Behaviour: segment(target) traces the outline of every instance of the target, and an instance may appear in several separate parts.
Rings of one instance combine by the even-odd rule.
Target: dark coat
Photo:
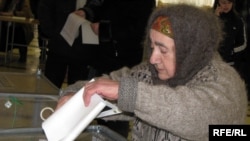
[[[246,47],[246,39],[245,26],[242,18],[232,10],[228,13],[224,13],[220,15],[220,19],[222,20],[223,26],[224,35],[224,39],[220,46],[219,51],[222,57],[226,62],[230,62],[241,61],[241,60],[243,56],[239,54],[242,53]],[[236,48],[243,48],[238,51],[237,52]]]
[[[64,2],[61,2],[61,0],[41,0],[39,4],[38,13],[38,17],[40,24],[41,32],[45,37],[49,39],[48,48],[49,49],[48,54],[49,55],[59,56],[67,60],[72,60],[72,62],[82,62],[91,61],[90,57],[91,57],[93,53],[94,47],[92,49],[92,45],[90,45],[82,44],[81,40],[81,36],[78,36],[76,40],[74,42],[72,46],[69,45],[60,34],[61,31],[67,19],[68,15],[76,10],[76,0],[72,2],[72,0],[64,0]]]
[[[123,66],[131,67],[141,62],[142,58],[143,50],[143,42],[145,34],[145,29],[148,18],[152,11],[155,6],[155,0],[90,0],[83,9],[86,14],[86,18],[93,22],[100,22],[99,31],[99,35],[100,47],[102,50],[101,58],[102,62],[106,58],[105,65],[106,66],[98,66],[102,69],[104,68],[107,69],[102,72],[108,72],[119,68]]]

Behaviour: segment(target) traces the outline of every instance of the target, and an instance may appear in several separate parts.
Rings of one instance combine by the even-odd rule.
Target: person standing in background
[[[247,44],[246,29],[245,22],[243,19],[235,9],[234,7],[235,5],[235,0],[215,0],[214,9],[215,14],[221,19],[223,26],[224,36],[223,40],[219,49],[219,53],[220,53],[224,61],[225,61],[234,67],[241,75],[244,79],[244,71],[245,57],[244,55]]]
[[[155,0],[91,0],[80,10],[84,11],[85,18],[92,22],[92,27],[95,33],[99,35],[99,49],[101,53],[97,57],[97,61],[93,66],[97,72],[95,76],[99,76],[105,73],[107,74],[114,70],[118,69],[124,66],[131,67],[138,64],[142,61],[143,47],[143,43],[142,43],[144,36],[146,24],[149,16],[156,5]]]
[[[38,19],[40,23],[40,27],[41,31],[49,40],[48,45],[47,60],[46,58],[44,74],[47,78],[54,84],[59,88],[61,88],[63,83],[66,77],[67,84],[71,84],[79,80],[84,80],[88,79],[88,64],[92,61],[95,56],[91,53],[95,49],[95,45],[82,44],[81,35],[78,36],[74,41],[73,45],[71,46],[67,43],[65,39],[60,35],[60,33],[68,17],[71,13],[76,11],[79,7],[83,7],[87,1],[83,0],[41,0],[39,4],[38,11]]]
[[[20,57],[19,56],[18,62],[23,63],[25,63],[27,59],[27,53],[28,49],[27,49],[29,44],[33,38],[33,29],[32,25],[28,24],[27,24],[17,23],[19,24],[15,24],[15,28],[14,43],[16,44],[20,44],[23,46],[17,45],[12,46],[19,49],[19,53]],[[5,16],[15,16],[29,18],[33,18],[33,15],[31,11],[29,0],[6,0],[2,2],[4,6],[3,7],[2,12],[1,10],[0,15]],[[6,42],[6,38],[7,26],[12,26],[14,25],[9,25],[9,22],[4,22],[4,24],[2,24],[1,39],[1,51],[4,47],[5,50]],[[12,34],[9,34],[9,38],[12,37]]]
[[[243,17],[239,13],[235,8],[236,6],[236,1],[238,0],[215,0],[214,7],[214,11],[217,16],[221,19],[223,26],[224,36],[224,40],[223,40],[219,49],[219,52],[223,59],[225,61],[235,68],[244,80],[248,83],[247,78],[249,74],[248,70],[247,49],[247,27]]]

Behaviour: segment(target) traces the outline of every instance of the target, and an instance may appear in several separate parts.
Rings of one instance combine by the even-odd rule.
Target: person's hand
[[[69,93],[63,96],[58,100],[57,105],[55,110],[59,109],[62,105],[66,103],[75,93]]]
[[[90,102],[91,96],[95,94],[98,94],[103,97],[110,100],[117,100],[118,98],[118,93],[119,83],[120,82],[105,78],[100,78],[92,82],[87,83],[85,86],[83,97],[85,105],[86,106],[88,106]]]
[[[99,34],[99,23],[91,23],[90,25],[94,33],[97,35]]]
[[[223,11],[223,10],[218,4],[215,10],[215,14],[218,16],[220,16],[220,15]]]
[[[78,10],[74,11],[75,14],[84,18],[86,17],[85,14],[86,13],[82,10]]]

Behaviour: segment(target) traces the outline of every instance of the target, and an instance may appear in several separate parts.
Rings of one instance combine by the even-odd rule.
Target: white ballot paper
[[[57,110],[47,119],[42,123],[42,127],[45,133],[48,140],[49,141],[72,141],[77,138],[80,134],[90,123],[104,108],[107,104],[105,103],[108,102],[104,100],[97,94],[96,94],[91,97],[91,101],[88,107],[85,107],[83,99],[83,96],[84,88],[82,88],[71,98],[61,107]]]
[[[90,25],[90,22],[82,17],[77,15],[73,13],[71,13],[68,17],[66,22],[63,28],[60,33],[64,39],[65,39],[70,46],[72,46],[75,39],[76,38],[79,36],[79,29],[81,25],[82,31],[81,29],[82,39],[82,43],[85,44],[99,44],[99,40],[98,35],[95,34],[92,29]]]
[[[82,22],[81,26],[82,30],[81,34],[82,32],[82,43],[85,44],[94,44],[98,45],[99,43],[99,39],[98,35],[95,34],[92,29],[90,25],[90,22],[88,20],[84,19],[86,21]]]

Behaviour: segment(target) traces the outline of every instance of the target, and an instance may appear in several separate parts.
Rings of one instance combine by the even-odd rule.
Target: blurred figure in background
[[[84,80],[88,79],[88,65],[93,59],[95,57],[92,52],[94,52],[95,46],[87,44],[82,44],[81,34],[75,39],[71,47],[64,38],[60,34],[60,33],[64,26],[69,15],[79,9],[77,7],[83,7],[87,1],[83,0],[41,0],[39,4],[38,11],[38,18],[40,23],[40,27],[41,31],[49,40],[48,45],[47,59],[46,60],[44,73],[47,78],[54,84],[59,88],[61,88],[65,79],[67,82],[67,84],[71,84],[79,80]]]
[[[155,7],[155,0],[90,0],[82,9],[85,13],[85,17],[92,22],[92,26],[95,33],[99,35],[99,49],[101,53],[97,57],[96,55],[98,61],[92,66],[98,71],[96,75],[100,75],[104,73],[108,73],[112,71],[120,68],[124,66],[131,67],[138,64],[142,61],[142,57],[143,51],[142,43],[144,36],[146,24],[149,16],[152,11]]]
[[[235,2],[238,0],[215,0],[214,9],[215,14],[220,18],[223,24],[224,38],[224,39],[219,49],[219,53],[220,53],[224,61],[225,61],[235,68],[240,74],[243,79],[248,83],[247,78],[249,74],[248,67],[249,66],[248,62],[247,43],[247,27],[245,21],[243,17],[235,8],[237,3]],[[238,4],[240,4],[239,1]]]
[[[242,77],[244,77],[244,73],[243,73],[245,62],[246,62],[244,53],[247,46],[246,28],[245,23],[245,22],[242,17],[235,9],[235,0],[216,0],[215,3],[214,7],[215,13],[221,20],[223,24],[224,38],[219,49],[219,53],[220,53],[224,61],[225,61],[231,65],[240,73]]]

